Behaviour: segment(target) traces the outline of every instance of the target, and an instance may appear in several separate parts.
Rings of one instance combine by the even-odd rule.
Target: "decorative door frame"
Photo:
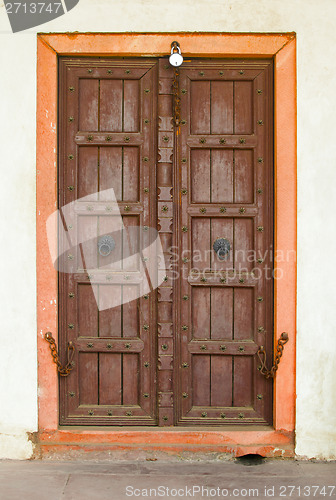
[[[38,34],[37,39],[37,281],[38,386],[38,410],[39,430],[38,437],[41,453],[59,449],[65,442],[86,444],[91,447],[98,443],[104,443],[110,449],[124,449],[130,446],[139,450],[154,449],[174,453],[189,449],[193,451],[230,452],[238,456],[247,453],[259,453],[266,456],[293,456],[294,450],[295,405],[296,284],[296,39],[294,33],[275,34],[180,33],[158,34],[99,33],[95,34],[63,33],[59,34]],[[46,231],[46,219],[57,207],[57,134],[58,56],[112,56],[155,57],[166,56],[170,49],[170,44],[175,39],[179,41],[184,57],[274,58],[274,163],[275,213],[274,254],[279,258],[275,263],[279,279],[274,279],[274,346],[282,331],[287,331],[290,337],[274,383],[274,418],[273,427],[258,427],[255,431],[248,427],[216,429],[150,428],[98,429],[84,430],[59,428],[58,407],[58,378],[55,366],[51,361],[48,345],[43,338],[46,331],[50,331],[58,339],[58,276],[50,260]]]

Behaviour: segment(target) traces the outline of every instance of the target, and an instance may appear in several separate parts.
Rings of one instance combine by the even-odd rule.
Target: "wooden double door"
[[[272,424],[272,382],[259,374],[257,350],[263,344],[271,360],[273,331],[273,278],[272,274],[273,210],[273,66],[270,60],[193,59],[184,61],[174,82],[178,85],[178,101],[173,96],[174,70],[165,58],[138,59],[124,58],[60,58],[59,66],[59,210],[73,207],[70,223],[63,218],[59,233],[59,252],[64,255],[69,268],[59,271],[59,346],[64,361],[68,341],[75,345],[73,369],[68,377],[60,377],[60,423],[66,425],[224,426],[228,424]],[[165,260],[146,257],[144,251],[155,240],[150,228],[157,229]],[[157,268],[164,277],[157,288],[150,278]]]

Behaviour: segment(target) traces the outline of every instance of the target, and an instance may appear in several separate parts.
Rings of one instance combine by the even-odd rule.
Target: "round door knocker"
[[[229,253],[231,248],[229,240],[228,240],[224,238],[218,238],[213,244],[213,249],[216,253],[219,259],[221,260],[225,260]]]
[[[104,257],[108,256],[114,250],[115,246],[115,242],[113,238],[111,236],[107,235],[100,238],[99,237],[98,244],[98,250],[100,255]]]

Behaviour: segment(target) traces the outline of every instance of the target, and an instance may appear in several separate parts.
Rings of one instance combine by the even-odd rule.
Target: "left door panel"
[[[141,272],[146,259],[142,251],[150,242],[145,239],[151,237],[148,228],[156,227],[155,194],[155,153],[157,85],[157,62],[152,60],[94,59],[59,58],[59,183],[58,188],[59,210],[59,351],[65,355],[67,343],[71,341],[75,346],[74,366],[70,376],[60,379],[60,425],[156,425],[155,332],[155,293],[149,293],[152,284],[141,276],[151,276],[150,262],[146,262],[146,273]]]

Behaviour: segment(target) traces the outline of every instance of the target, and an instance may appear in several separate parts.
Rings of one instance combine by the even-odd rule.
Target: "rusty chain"
[[[174,72],[173,88],[174,102],[174,110],[173,108],[174,122],[175,126],[178,127],[180,124],[180,106],[179,85],[179,69],[175,67]]]
[[[266,379],[270,378],[274,378],[278,369],[278,366],[284,350],[284,345],[288,342],[289,338],[287,333],[283,332],[278,340],[275,357],[274,364],[269,371],[266,366],[266,351],[262,345],[257,352],[258,357],[260,361],[261,365],[258,369],[259,369],[261,374],[265,376]]]
[[[73,368],[72,362],[73,360],[75,348],[72,342],[68,342],[67,351],[67,364],[63,367],[60,362],[55,341],[51,333],[52,332],[47,332],[44,338],[49,344],[53,361],[57,366],[57,370],[60,376],[64,377],[68,376]]]

